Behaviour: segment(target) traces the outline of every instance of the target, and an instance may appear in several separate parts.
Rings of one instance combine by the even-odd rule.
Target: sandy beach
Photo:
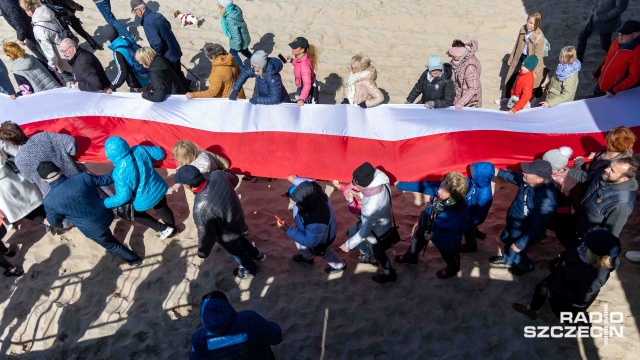
[[[456,278],[443,281],[434,275],[445,263],[431,244],[417,266],[394,265],[398,273],[398,282],[382,286],[370,280],[377,268],[357,263],[357,251],[339,255],[347,261],[347,269],[343,274],[325,275],[322,258],[312,267],[294,263],[295,245],[275,226],[274,213],[292,224],[290,200],[281,196],[291,185],[285,180],[259,179],[256,183],[243,182],[237,187],[250,231],[248,238],[268,257],[253,280],[237,280],[231,272],[236,262],[218,245],[204,262],[197,257],[197,233],[191,214],[193,195],[181,189],[166,196],[182,232],[162,242],[155,232],[133,223],[117,219],[112,225],[115,236],[144,258],[143,267],[131,268],[74,229],[55,237],[26,219],[15,225],[2,241],[18,254],[9,261],[24,267],[25,273],[21,278],[3,278],[0,282],[0,359],[187,359],[191,335],[201,324],[198,312],[201,296],[214,289],[225,291],[236,310],[254,310],[283,327],[284,341],[273,349],[278,359],[421,359],[433,358],[550,359],[635,359],[640,351],[640,266],[623,259],[619,270],[614,272],[590,310],[623,313],[623,338],[599,339],[525,339],[524,326],[556,326],[557,320],[546,304],[536,322],[512,310],[511,303],[529,301],[536,283],[549,274],[545,263],[563,250],[553,233],[529,251],[537,270],[516,278],[504,268],[491,267],[487,258],[500,253],[499,233],[504,226],[506,211],[518,188],[497,180],[492,210],[480,229],[488,234],[476,253],[461,255],[462,270]],[[519,26],[524,25],[528,11],[541,10],[543,18],[541,27],[553,47],[544,64],[555,70],[559,48],[574,44],[594,1],[481,0],[470,2],[456,0],[439,3],[415,0],[359,1],[235,0],[242,9],[252,37],[252,49],[287,55],[291,39],[303,35],[320,50],[320,65],[317,71],[322,103],[340,103],[351,56],[360,52],[369,55],[378,69],[378,83],[388,103],[402,103],[424,69],[429,55],[445,55],[453,39],[480,41],[477,56],[482,64],[483,102],[486,108],[498,108],[492,101],[499,97],[501,80],[507,70],[505,57],[511,52]],[[215,0],[148,2],[148,6],[168,18],[183,50],[182,62],[199,78],[203,89],[211,66],[200,49],[207,42],[217,42],[228,48],[228,40],[221,31],[219,11]],[[393,207],[403,241],[386,253],[390,256],[404,252],[424,204],[422,195],[393,190]],[[339,226],[335,249],[346,240],[346,230],[356,221],[339,191],[329,182],[320,182],[333,202]],[[579,96],[584,97],[594,92],[589,73],[604,57],[596,35],[591,36],[580,77]],[[106,42],[100,31],[105,22],[91,0],[78,0],[86,9],[77,15],[100,44]],[[146,40],[138,19],[134,19],[127,0],[112,0],[113,13],[123,24]],[[640,250],[631,240],[640,233],[640,209],[637,205],[621,235],[623,250]],[[173,11],[191,12],[204,20],[200,27],[182,26],[172,17]],[[114,75],[112,52],[107,49],[95,52],[110,76]],[[15,31],[4,21],[0,21],[0,40],[15,41]],[[640,19],[640,2],[632,1],[622,19]],[[282,71],[284,84],[291,93],[295,88],[291,66]],[[94,173],[107,173],[110,164],[86,164]],[[171,187],[174,170],[157,169]],[[1,53],[3,64],[9,69],[12,63]],[[253,82],[248,82],[244,90],[251,95]]]

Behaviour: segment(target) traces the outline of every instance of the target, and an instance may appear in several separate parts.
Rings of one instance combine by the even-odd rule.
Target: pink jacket
[[[302,58],[298,59],[294,57],[291,62],[292,62],[294,69],[295,82],[297,88],[302,87],[302,90],[299,97],[300,100],[306,100],[309,95],[313,85],[316,79],[316,75],[314,72],[313,65],[308,55],[306,53]]]

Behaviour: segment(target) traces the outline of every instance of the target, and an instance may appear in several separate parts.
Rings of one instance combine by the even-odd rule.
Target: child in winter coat
[[[572,46],[565,46],[560,50],[559,61],[560,62],[546,89],[546,100],[540,103],[544,107],[550,107],[565,102],[573,101],[575,97],[579,81],[579,72],[581,68],[581,63],[576,57],[576,49]]]
[[[505,105],[511,109],[507,112],[512,115],[523,109],[528,102],[532,99],[534,86],[534,73],[533,71],[536,67],[538,63],[538,57],[534,55],[529,55],[524,60],[516,78],[515,83],[511,90],[511,98],[503,98],[495,101],[494,104]]]
[[[298,37],[288,45],[292,48],[291,54],[295,57],[286,56],[286,60],[291,62],[294,67],[294,76],[297,89],[296,94],[296,102],[298,106],[302,106],[306,103],[311,104],[317,103],[318,92],[317,88],[316,75],[314,71],[318,63],[318,57],[316,48],[308,43],[307,39],[303,37]]]
[[[237,53],[242,53],[246,58],[250,58],[252,54],[248,49],[251,40],[247,25],[244,20],[242,10],[237,5],[233,4],[233,0],[218,0],[220,8],[222,12],[221,23],[222,29],[225,35],[230,38],[229,45],[229,52],[235,60],[238,66],[243,67],[243,62]]]
[[[493,196],[491,188],[491,183],[495,173],[495,169],[493,164],[489,162],[478,162],[470,165],[470,177],[466,179],[468,186],[468,191],[464,199],[469,209],[470,215],[468,225],[464,235],[465,239],[465,244],[461,247],[460,252],[464,253],[477,251],[477,245],[476,238],[484,238],[484,234],[478,231],[478,226],[484,222],[492,205]],[[397,182],[396,187],[400,190],[414,192],[420,192],[427,195],[435,196],[442,181],[431,182],[427,181],[423,182]]]

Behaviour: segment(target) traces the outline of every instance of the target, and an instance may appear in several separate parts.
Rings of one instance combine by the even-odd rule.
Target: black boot
[[[391,270],[384,270],[384,273],[375,275],[372,278],[372,280],[378,283],[383,284],[389,282],[393,282],[397,280],[397,276],[395,270],[393,269],[389,269]]]
[[[418,263],[418,254],[413,254],[407,253],[403,255],[398,255],[394,257],[396,263],[415,265]]]

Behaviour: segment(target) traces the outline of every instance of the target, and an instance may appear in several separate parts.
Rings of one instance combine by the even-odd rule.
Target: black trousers
[[[87,40],[87,41],[93,49],[94,48],[98,46],[98,45],[94,38],[83,28],[82,23],[79,18],[74,15],[73,15],[69,17],[70,23],[71,28],[80,36]]]
[[[510,98],[511,96],[511,90],[515,83],[518,73],[519,70],[522,65],[523,60],[527,57],[525,56],[527,55],[521,54],[520,58],[518,59],[517,64],[512,75],[509,79],[505,79],[505,84],[504,89],[503,98]]]
[[[446,268],[446,272],[449,274],[457,274],[460,270],[460,255],[459,251],[447,252],[439,251],[442,257],[447,265]]]
[[[40,205],[35,209],[24,217],[37,223],[38,223],[42,224],[46,218],[46,214],[43,205]]]
[[[577,50],[576,48],[577,55],[577,59],[582,62],[585,54],[587,42],[589,37],[591,36],[593,32],[590,28],[590,24],[587,24],[583,29],[579,35],[578,39]],[[612,42],[612,33],[605,34],[599,34],[600,42],[600,46],[603,51],[608,52]]]
[[[7,233],[7,229],[6,229],[5,225],[0,223],[0,267],[5,268],[3,269],[8,270],[14,268],[14,265],[9,262],[5,257],[3,254],[7,253],[9,250],[3,242],[1,241]]]
[[[153,208],[160,217],[164,223],[164,224],[161,223],[146,212],[142,212],[134,211],[134,221],[139,223],[156,231],[161,231],[165,230],[168,226],[176,228],[175,221],[173,213],[169,207],[167,203],[166,195],[153,207]]]
[[[191,81],[187,79],[182,71],[180,60],[179,60],[175,62],[169,62],[169,63],[171,67],[175,72],[183,85],[185,92],[189,92],[190,91],[190,87]]]

